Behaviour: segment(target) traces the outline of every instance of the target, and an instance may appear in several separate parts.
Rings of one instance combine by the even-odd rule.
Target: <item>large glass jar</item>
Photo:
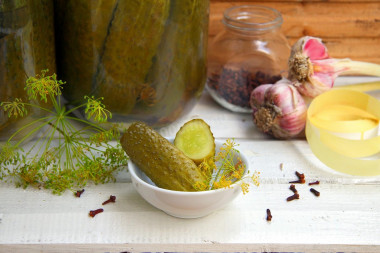
[[[28,77],[40,74],[42,70],[49,69],[49,73],[53,73],[56,71],[55,60],[54,31],[53,0],[0,0],[0,102],[8,101],[12,101],[16,98],[21,98],[25,103],[27,100],[26,91],[24,90],[25,82]],[[0,108],[0,140],[5,141],[20,127],[25,126],[33,120],[41,113],[34,110],[29,112],[27,117],[9,118],[7,114]],[[19,138],[28,133],[29,129],[25,129],[23,133],[17,137]]]
[[[146,122],[154,127],[166,126],[191,109],[202,92],[206,81],[206,53],[207,49],[209,0],[148,0],[144,1],[130,0],[55,0],[56,18],[57,52],[58,76],[67,83],[64,92],[64,96],[68,102],[75,105],[82,102],[85,95],[104,98],[103,102],[113,115],[111,122],[126,123],[137,120]]]
[[[208,58],[207,89],[211,95],[219,104],[228,109],[235,112],[251,112],[249,101],[250,95],[252,90],[259,85],[266,83],[273,83],[279,80],[286,74],[287,66],[287,60],[290,54],[290,47],[285,37],[281,32],[281,27],[283,20],[281,14],[276,10],[272,8],[261,6],[248,5],[246,6],[238,6],[227,9],[224,13],[223,21],[224,29],[210,42]]]

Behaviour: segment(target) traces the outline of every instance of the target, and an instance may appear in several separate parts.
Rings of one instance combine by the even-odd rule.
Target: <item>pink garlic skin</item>
[[[264,98],[266,93],[268,89],[269,88],[273,86],[273,84],[264,84],[257,87],[252,91],[250,99],[250,105],[253,110],[257,109],[260,106],[264,104]]]
[[[298,90],[302,95],[313,98],[332,88],[335,80],[338,76],[338,75],[347,69],[335,66],[333,65],[341,60],[330,58],[328,54],[327,49],[320,38],[305,36],[300,39],[292,46],[291,53],[288,64],[289,64],[289,80],[300,82],[296,86]]]
[[[270,84],[262,85],[253,90],[251,94],[250,104],[253,109],[253,120],[255,124],[261,131],[270,135],[278,139],[289,139],[295,137],[301,133],[304,129],[306,121],[306,115],[307,107],[305,101],[290,81],[285,82],[281,80],[275,84]]]

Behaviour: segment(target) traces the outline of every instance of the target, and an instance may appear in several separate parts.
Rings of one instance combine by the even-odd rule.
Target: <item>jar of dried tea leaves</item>
[[[287,60],[290,54],[290,47],[285,37],[281,31],[281,27],[283,20],[280,12],[272,8],[261,6],[249,5],[232,7],[226,10],[222,21],[224,25],[224,29],[210,42],[208,58],[207,89],[211,95],[219,104],[228,109],[235,112],[251,112],[249,101],[250,95],[252,90],[259,85],[269,83],[274,83],[282,78],[286,74],[287,66]]]

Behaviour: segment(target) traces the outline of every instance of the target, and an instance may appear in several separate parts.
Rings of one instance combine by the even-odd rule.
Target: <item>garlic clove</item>
[[[285,81],[283,80],[275,84],[270,84],[260,88],[260,86],[253,90],[251,97],[251,105],[253,109],[253,120],[258,129],[278,139],[288,139],[296,136],[302,132],[305,126],[307,105],[304,100],[297,90],[289,80]]]
[[[255,109],[256,108],[264,103],[265,94],[268,88],[269,88],[273,85],[271,84],[264,84],[259,86],[254,89],[254,92],[251,93],[250,98],[250,104],[251,108]]]
[[[307,36],[302,38],[301,37],[302,51],[312,60],[317,60],[329,58],[328,54],[327,49],[320,38],[319,38]]]
[[[339,75],[348,74],[356,74],[365,75],[380,76],[380,65],[377,64],[353,61],[349,59],[336,59],[329,57],[327,49],[320,38],[306,36],[301,38],[292,46],[291,53],[288,63],[289,67],[289,79],[296,82],[300,82],[296,86],[299,92],[303,95],[307,97],[313,98],[332,88],[335,80]]]

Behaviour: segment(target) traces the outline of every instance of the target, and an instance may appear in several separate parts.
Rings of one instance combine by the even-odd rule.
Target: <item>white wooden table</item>
[[[117,183],[86,187],[82,198],[75,198],[72,192],[66,192],[60,197],[43,190],[16,188],[12,185],[0,184],[0,252],[140,252],[144,251],[195,252],[363,252],[380,252],[380,177],[364,178],[343,175],[335,172],[319,161],[311,152],[305,140],[280,141],[269,138],[256,130],[249,114],[232,113],[222,108],[211,99],[205,92],[200,101],[188,115],[160,131],[163,136],[173,136],[182,124],[190,119],[200,117],[208,122],[216,138],[221,139],[234,137],[240,145],[239,149],[249,157],[251,169],[261,171],[261,184],[258,188],[253,187],[248,194],[240,196],[224,209],[203,218],[195,219],[181,219],[172,217],[153,207],[141,198],[130,183],[128,173],[120,173]],[[287,202],[286,198],[293,194],[289,189],[289,181],[296,180],[295,171],[304,173],[308,182],[319,180],[320,184],[313,187],[322,193],[319,198],[310,193],[308,184],[296,185],[300,196],[298,200]],[[111,195],[115,195],[117,199],[116,203],[103,206],[104,212],[93,218],[88,217],[89,210],[97,209]],[[361,81],[370,81],[375,79],[339,78],[338,84]],[[271,222],[266,221],[266,208],[271,210],[273,217]],[[374,92],[371,94],[380,99],[380,92]]]

